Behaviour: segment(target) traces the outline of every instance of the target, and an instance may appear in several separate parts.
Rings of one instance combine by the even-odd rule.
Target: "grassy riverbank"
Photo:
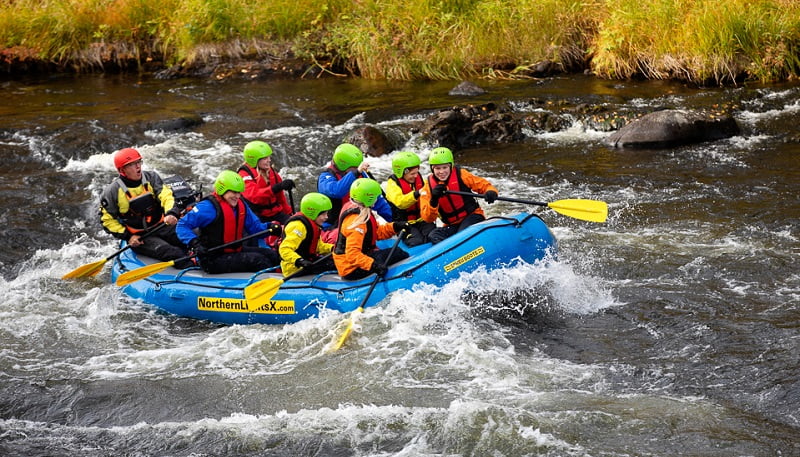
[[[0,60],[12,72],[15,64],[39,60],[82,71],[116,67],[128,70],[151,65],[200,65],[220,59],[256,59],[282,45],[297,57],[330,70],[377,79],[456,79],[468,77],[513,77],[527,75],[536,63],[549,60],[565,71],[590,70],[601,77],[675,79],[704,83],[729,83],[743,80],[778,81],[800,77],[800,2],[790,0],[263,0],[4,0],[0,5]]]

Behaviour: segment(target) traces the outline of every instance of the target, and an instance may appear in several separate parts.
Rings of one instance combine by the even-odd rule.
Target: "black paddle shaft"
[[[497,196],[495,200],[535,205],[548,207],[548,203],[529,200],[518,199],[514,198]],[[485,199],[487,195],[481,194],[466,192],[447,190],[446,193],[456,194],[459,195],[476,197]]]
[[[390,261],[392,257],[402,238],[402,234],[406,231],[404,227],[397,235],[397,239],[393,245],[384,263],[384,267],[388,267]],[[377,274],[361,303],[359,308],[363,309],[370,296],[374,289],[380,281],[383,278]]]

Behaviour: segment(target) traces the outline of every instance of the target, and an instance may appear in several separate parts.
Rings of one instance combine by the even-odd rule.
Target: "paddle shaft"
[[[284,282],[291,279],[295,278],[295,277],[303,275],[304,271],[304,268],[300,268],[299,270],[283,278]],[[332,256],[332,252],[317,259],[310,264],[309,267],[315,266],[319,264]]]
[[[507,197],[497,196],[495,200],[503,201],[535,205],[547,207],[549,203],[529,200],[519,199]],[[486,194],[480,194],[468,192],[456,191],[451,190],[447,190],[446,193],[454,194],[459,195],[476,197],[481,198],[486,198]]]
[[[162,221],[150,228],[143,234],[139,236],[140,240],[144,239],[148,237],[156,232],[166,224]],[[132,248],[131,244],[126,244],[126,246],[118,250],[114,253],[109,256],[105,259],[106,261],[110,260],[119,255],[128,249]]]
[[[236,240],[216,246],[207,249],[207,252],[212,252],[229,247],[236,244],[241,243],[250,239],[262,236],[267,234],[271,229],[267,229],[260,232],[246,236]],[[189,259],[198,256],[195,254],[187,256],[171,261],[175,263],[180,261]]]
[[[372,293],[374,289],[383,277],[376,274],[376,276],[362,301],[358,309],[362,311]],[[397,235],[397,239],[394,243],[384,263],[384,267],[388,267],[390,261],[402,238],[402,234],[406,231],[404,227]]]

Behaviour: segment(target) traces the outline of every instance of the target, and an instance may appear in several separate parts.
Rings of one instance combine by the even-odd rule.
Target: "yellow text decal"
[[[449,272],[476,258],[481,255],[485,253],[485,249],[481,246],[472,251],[457,259],[444,267],[445,272]]]

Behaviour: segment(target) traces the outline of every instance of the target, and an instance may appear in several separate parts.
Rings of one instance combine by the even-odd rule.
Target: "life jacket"
[[[259,215],[263,214],[268,215],[272,215],[276,213],[275,208],[282,206],[276,195],[269,204],[256,204],[247,200],[243,195],[239,197],[246,202],[253,212]],[[281,182],[282,180],[272,167],[270,167],[269,174],[269,180],[270,186]],[[244,163],[237,171],[245,171],[250,176],[253,181],[257,181],[257,175],[253,169]]]
[[[162,221],[164,217],[164,212],[160,202],[156,197],[154,191],[152,184],[148,182],[146,176],[143,172],[141,182],[142,180],[143,191],[140,195],[134,196],[121,178],[117,178],[128,202],[129,208],[127,212],[120,217],[122,222],[131,233],[135,233],[140,232]]]
[[[246,214],[246,209],[245,204],[240,197],[238,202],[236,211],[215,192],[204,199],[209,200],[214,207],[216,214],[215,219],[208,225],[202,229],[201,240],[202,244],[209,247],[213,247],[232,242],[242,238],[244,229]],[[232,247],[223,248],[223,252],[228,253],[238,252],[242,250],[242,245],[235,245]]]
[[[338,217],[344,205],[350,201],[349,193],[342,198],[334,198],[329,196],[333,207],[329,211],[329,219],[327,222],[332,225],[338,225]],[[340,171],[331,163],[324,169],[335,176],[337,181],[339,181],[348,173]],[[333,216],[333,220],[331,220],[330,216]]]
[[[439,199],[438,211],[441,219],[446,225],[450,225],[461,222],[461,221],[480,207],[474,197],[448,193]],[[446,184],[447,189],[456,191],[467,192],[471,192],[471,189],[465,185],[461,177],[461,167],[453,166],[450,175]],[[432,173],[428,179],[431,190],[440,183]]]
[[[320,227],[300,212],[296,212],[287,222],[287,225],[293,221],[300,221],[304,226],[306,230],[306,236],[299,245],[296,251],[303,259],[310,260],[314,260],[317,256],[317,249],[318,243],[321,233]]]
[[[419,203],[418,201],[406,209],[401,209],[390,202],[393,212],[393,220],[402,220],[413,221],[418,220],[421,216]],[[413,187],[409,182],[404,179],[398,178],[393,175],[389,177],[398,185],[404,194],[424,188],[424,182],[421,176],[418,173]]]
[[[346,238],[343,234],[341,225],[345,218],[352,214],[359,214],[361,210],[359,206],[351,201],[343,207],[339,218],[338,227],[338,236],[334,248],[334,253],[339,255],[345,254],[346,248]],[[361,248],[362,253],[368,254],[376,249],[376,236],[378,228],[377,221],[370,210],[370,216],[366,225],[367,229],[363,241]]]

